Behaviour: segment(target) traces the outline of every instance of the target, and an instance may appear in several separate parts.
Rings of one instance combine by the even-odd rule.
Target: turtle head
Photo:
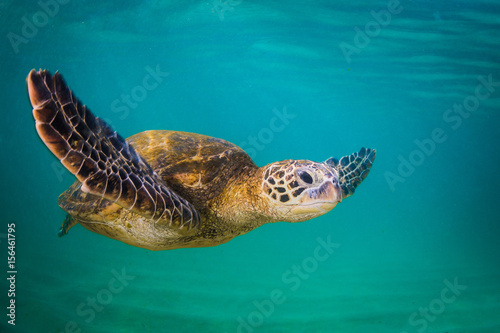
[[[336,204],[342,200],[342,194],[337,173],[335,169],[329,167],[323,163],[318,163],[306,160],[286,160],[266,165],[262,185],[262,192],[268,201],[272,210],[278,218],[284,221],[293,222],[304,221],[324,214],[334,208]]]
[[[362,148],[359,152],[340,158],[342,159],[331,158],[321,163],[305,160],[287,160],[273,163],[263,167],[262,194],[268,202],[273,214],[279,220],[290,222],[301,222],[322,215],[328,212],[344,199],[353,194],[355,189],[364,179],[368,174],[375,156],[375,150]]]

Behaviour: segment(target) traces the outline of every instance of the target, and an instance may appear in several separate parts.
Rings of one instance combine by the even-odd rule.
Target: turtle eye
[[[313,179],[311,175],[308,172],[304,171],[300,170],[302,171],[298,171],[298,175],[301,180],[307,184],[311,184],[313,183]]]

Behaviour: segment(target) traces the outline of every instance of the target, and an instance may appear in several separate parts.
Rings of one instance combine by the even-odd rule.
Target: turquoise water
[[[42,0],[42,5],[26,1],[0,1],[2,81],[0,92],[3,119],[0,124],[2,201],[1,259],[2,332],[401,332],[500,333],[499,158],[500,97],[499,2],[490,1],[318,1],[138,1],[89,3]],[[75,226],[65,238],[56,237],[65,214],[57,205],[57,197],[75,180],[48,151],[37,136],[25,87],[25,77],[32,68],[61,72],[74,92],[94,113],[106,120],[125,137],[147,129],[183,130],[222,138],[244,147],[259,165],[290,158],[302,158],[320,161],[349,154],[363,146],[377,148],[377,158],[369,176],[353,195],[327,215],[302,223],[268,224],[219,247],[152,252],[121,243]],[[15,223],[16,251],[15,297],[8,297],[7,236],[9,223]],[[144,79],[152,71],[158,72],[155,88],[145,89]],[[10,299],[15,299],[15,326],[8,323],[7,312]],[[273,127],[278,112],[281,127]]]

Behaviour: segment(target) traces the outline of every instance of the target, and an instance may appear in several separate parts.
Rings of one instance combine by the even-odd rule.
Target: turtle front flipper
[[[96,117],[74,96],[58,72],[53,77],[47,70],[39,71],[32,70],[27,77],[28,90],[38,133],[44,143],[61,162],[82,184],[83,191],[109,200],[135,213],[150,219],[158,224],[163,224],[176,229],[191,229],[200,225],[200,216],[191,204],[171,190],[131,146],[103,120]]]
[[[347,156],[344,156],[339,160],[335,158],[330,158],[324,162],[332,167],[338,172],[339,184],[342,190],[342,200],[355,193],[356,188],[368,175],[371,167],[376,155],[376,150],[369,148],[362,148],[360,151]]]

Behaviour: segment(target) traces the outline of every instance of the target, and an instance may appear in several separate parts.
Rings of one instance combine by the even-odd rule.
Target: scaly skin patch
[[[320,185],[326,179],[333,179],[337,177],[335,170],[328,170],[323,164],[305,160],[286,160],[270,164],[265,172],[262,187],[263,192],[269,196],[273,200],[278,201],[284,204],[294,204],[298,203],[300,197],[306,189]]]

